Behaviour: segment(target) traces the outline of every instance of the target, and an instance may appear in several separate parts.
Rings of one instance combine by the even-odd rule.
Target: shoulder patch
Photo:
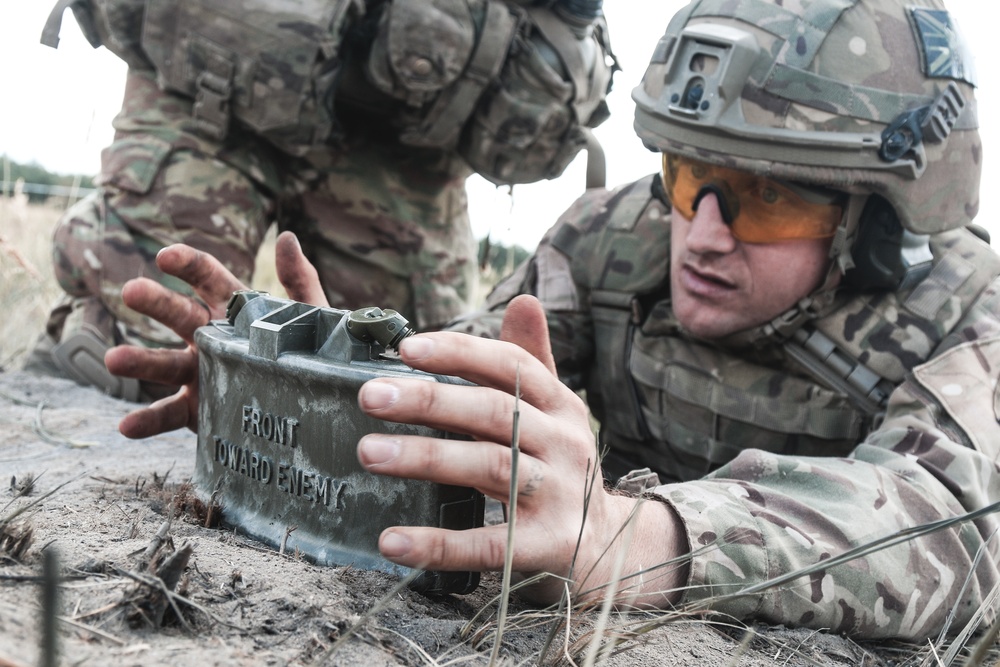
[[[977,85],[972,54],[959,33],[956,23],[948,11],[921,7],[911,7],[909,11],[915,38],[922,56],[922,65],[924,73],[927,77],[952,79],[965,82],[973,86]]]

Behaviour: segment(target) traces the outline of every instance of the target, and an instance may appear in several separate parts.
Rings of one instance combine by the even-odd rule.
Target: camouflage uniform
[[[56,45],[61,11],[71,5],[88,39],[111,49],[130,65],[114,142],[103,151],[97,192],[66,212],[54,235],[56,277],[68,296],[53,312],[47,327],[50,345],[84,330],[104,346],[125,342],[153,347],[178,343],[171,331],[126,309],[119,296],[123,282],[141,274],[182,291],[186,288],[156,270],[155,253],[166,244],[185,243],[214,255],[245,283],[251,280],[257,251],[270,224],[296,233],[333,306],[350,309],[376,304],[394,307],[423,330],[435,329],[469,308],[478,278],[464,182],[474,169],[497,183],[529,182],[557,176],[587,141],[587,128],[604,120],[612,70],[603,55],[610,52],[602,18],[595,16],[576,33],[530,0],[415,3],[411,0],[384,3],[343,0],[301,5],[272,0],[178,3],[140,0],[65,0],[58,4],[42,41]],[[545,61],[542,42],[561,56],[589,45],[591,62],[578,53],[561,74]],[[75,376],[71,353],[56,347],[54,356]]]
[[[115,120],[116,140],[103,151],[100,190],[67,212],[55,232],[55,263],[58,281],[68,295],[81,299],[92,295],[124,326],[128,343],[161,344],[172,341],[126,308],[119,297],[122,283],[141,274],[164,282],[153,261],[160,247],[182,242],[214,255],[245,283],[252,278],[256,254],[273,219],[281,231],[293,230],[318,270],[331,303],[350,308],[372,303],[399,304],[425,328],[436,327],[469,307],[468,296],[476,282],[475,246],[468,220],[464,181],[471,171],[455,153],[413,148],[378,140],[376,128],[354,134],[335,147],[312,150],[302,157],[286,155],[258,136],[242,132],[221,144],[202,137],[193,125],[190,100],[160,90],[150,70],[129,70],[122,110]]]
[[[496,337],[504,304],[518,293],[535,294],[546,308],[559,375],[572,387],[582,389],[601,426],[605,473],[612,478],[647,465],[664,481],[647,495],[669,505],[682,520],[691,554],[683,602],[733,616],[873,637],[928,638],[941,630],[954,612],[953,632],[985,608],[984,624],[996,619],[995,587],[1000,586],[1000,519],[991,514],[855,558],[775,586],[761,584],[899,531],[978,510],[1000,500],[1000,258],[968,224],[978,208],[980,146],[970,86],[948,84],[965,78],[946,14],[939,7],[914,9],[889,0],[780,3],[702,0],[682,9],[659,44],[643,83],[634,92],[637,131],[649,147],[751,172],[836,188],[851,197],[830,254],[834,269],[846,272],[839,288],[821,287],[778,318],[718,340],[700,340],[685,332],[672,311],[669,279],[671,208],[658,175],[611,191],[591,191],[570,208],[548,233],[533,257],[490,294],[488,311],[453,323],[452,329]],[[874,242],[868,234],[884,222],[867,204],[888,201],[902,227]],[[940,112],[941,134],[926,140],[900,131],[914,116],[918,124]],[[943,78],[913,63],[938,56]],[[912,264],[900,247],[907,243],[928,253]],[[713,71],[699,67],[698,48],[718,59]],[[905,99],[880,87],[924,89]],[[896,261],[890,272],[877,268],[887,258]]]
[[[605,471],[611,478],[648,465],[667,483],[652,490],[682,518],[693,554],[684,602],[708,601],[828,558],[895,531],[973,510],[1000,500],[1000,431],[995,404],[1000,352],[1000,257],[968,230],[947,231],[933,238],[934,269],[924,281],[899,293],[839,293],[833,306],[809,326],[827,333],[854,360],[862,359],[894,387],[884,416],[871,416],[813,377],[787,355],[784,341],[735,349],[689,338],[673,318],[666,279],[669,265],[670,209],[653,177],[610,191],[592,191],[576,202],[544,238],[534,256],[490,294],[488,310],[453,322],[451,329],[496,338],[504,304],[517,293],[535,294],[545,307],[560,375],[573,389],[586,389],[588,402],[600,421]],[[938,631],[951,609],[956,609],[955,629],[969,619],[1000,579],[1000,544],[989,538],[1000,526],[1000,518],[991,517],[894,546],[767,591],[710,604],[722,614],[869,637],[923,638]],[[612,334],[600,332],[618,314],[629,344],[614,346]],[[980,548],[985,556],[973,567]]]

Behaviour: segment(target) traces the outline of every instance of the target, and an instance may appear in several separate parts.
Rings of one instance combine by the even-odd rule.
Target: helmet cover
[[[952,17],[937,0],[903,3],[898,0],[807,0],[778,4],[772,0],[696,0],[675,15],[656,48],[642,82],[634,90],[636,132],[649,148],[777,178],[820,185],[857,195],[878,194],[891,204],[905,230],[927,235],[969,224],[978,210],[982,147],[978,131],[973,63]]]

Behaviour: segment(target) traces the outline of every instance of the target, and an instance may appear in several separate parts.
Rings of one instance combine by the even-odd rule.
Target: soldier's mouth
[[[716,296],[723,292],[727,293],[737,289],[736,284],[715,273],[694,268],[690,265],[684,265],[680,272],[680,279],[684,288],[695,295]]]

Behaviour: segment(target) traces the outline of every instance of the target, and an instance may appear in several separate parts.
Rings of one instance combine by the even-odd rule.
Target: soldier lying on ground
[[[115,141],[103,151],[98,191],[69,210],[55,230],[55,273],[66,294],[50,315],[45,336],[29,364],[132,400],[140,399],[140,385],[108,375],[102,364],[104,350],[119,342],[156,347],[180,343],[170,331],[122,306],[120,292],[125,280],[146,275],[176,290],[185,288],[157,270],[153,259],[160,248],[179,241],[211,253],[244,282],[250,281],[257,252],[271,223],[297,234],[309,252],[330,302],[342,309],[387,302],[425,330],[437,329],[471,308],[478,277],[475,243],[467,215],[465,180],[474,170],[497,184],[525,183],[557,177],[585,144],[597,147],[588,129],[607,118],[606,96],[614,67],[600,0],[489,0],[482,2],[439,0],[339,0],[301,4],[285,0],[157,2],[60,0],[46,26],[43,42],[56,46],[62,12],[70,6],[94,47],[102,44],[129,63],[122,110],[115,120]]]
[[[415,369],[467,378],[478,387],[379,378],[362,386],[358,403],[372,416],[470,435],[472,442],[372,435],[358,443],[358,458],[370,472],[474,487],[501,501],[509,501],[511,421],[517,377],[520,382],[520,461],[514,569],[555,574],[530,592],[540,601],[558,598],[566,576],[578,596],[610,581],[615,553],[625,549],[622,605],[702,604],[732,616],[874,637],[926,638],[939,632],[954,611],[954,630],[974,617],[1000,583],[996,515],[950,527],[746,595],[738,592],[913,526],[962,515],[1000,500],[1000,393],[1000,259],[969,225],[977,207],[981,147],[967,61],[943,7],[905,7],[900,0],[816,1],[793,5],[693,2],[672,20],[634,97],[639,137],[663,156],[663,173],[611,191],[593,190],[561,217],[531,259],[492,293],[487,311],[454,323],[456,331],[419,334],[401,342],[400,357]],[[208,308],[142,279],[125,285],[125,303],[168,325],[190,344],[183,353],[116,348],[105,359],[114,373],[185,384],[178,395],[127,415],[120,429],[131,438],[196,424],[197,351],[190,342],[194,328],[219,315],[237,280],[205,253],[174,245],[156,258],[162,270],[189,282]],[[500,569],[504,561],[505,525],[458,532],[400,525],[381,534],[382,555],[405,566],[463,570]],[[294,299],[323,303],[315,272],[290,234],[278,243],[279,274]],[[585,406],[572,389],[583,388],[598,420],[608,485],[581,502],[597,456]],[[645,465],[660,477],[626,475],[644,501],[611,486],[616,477]]]

